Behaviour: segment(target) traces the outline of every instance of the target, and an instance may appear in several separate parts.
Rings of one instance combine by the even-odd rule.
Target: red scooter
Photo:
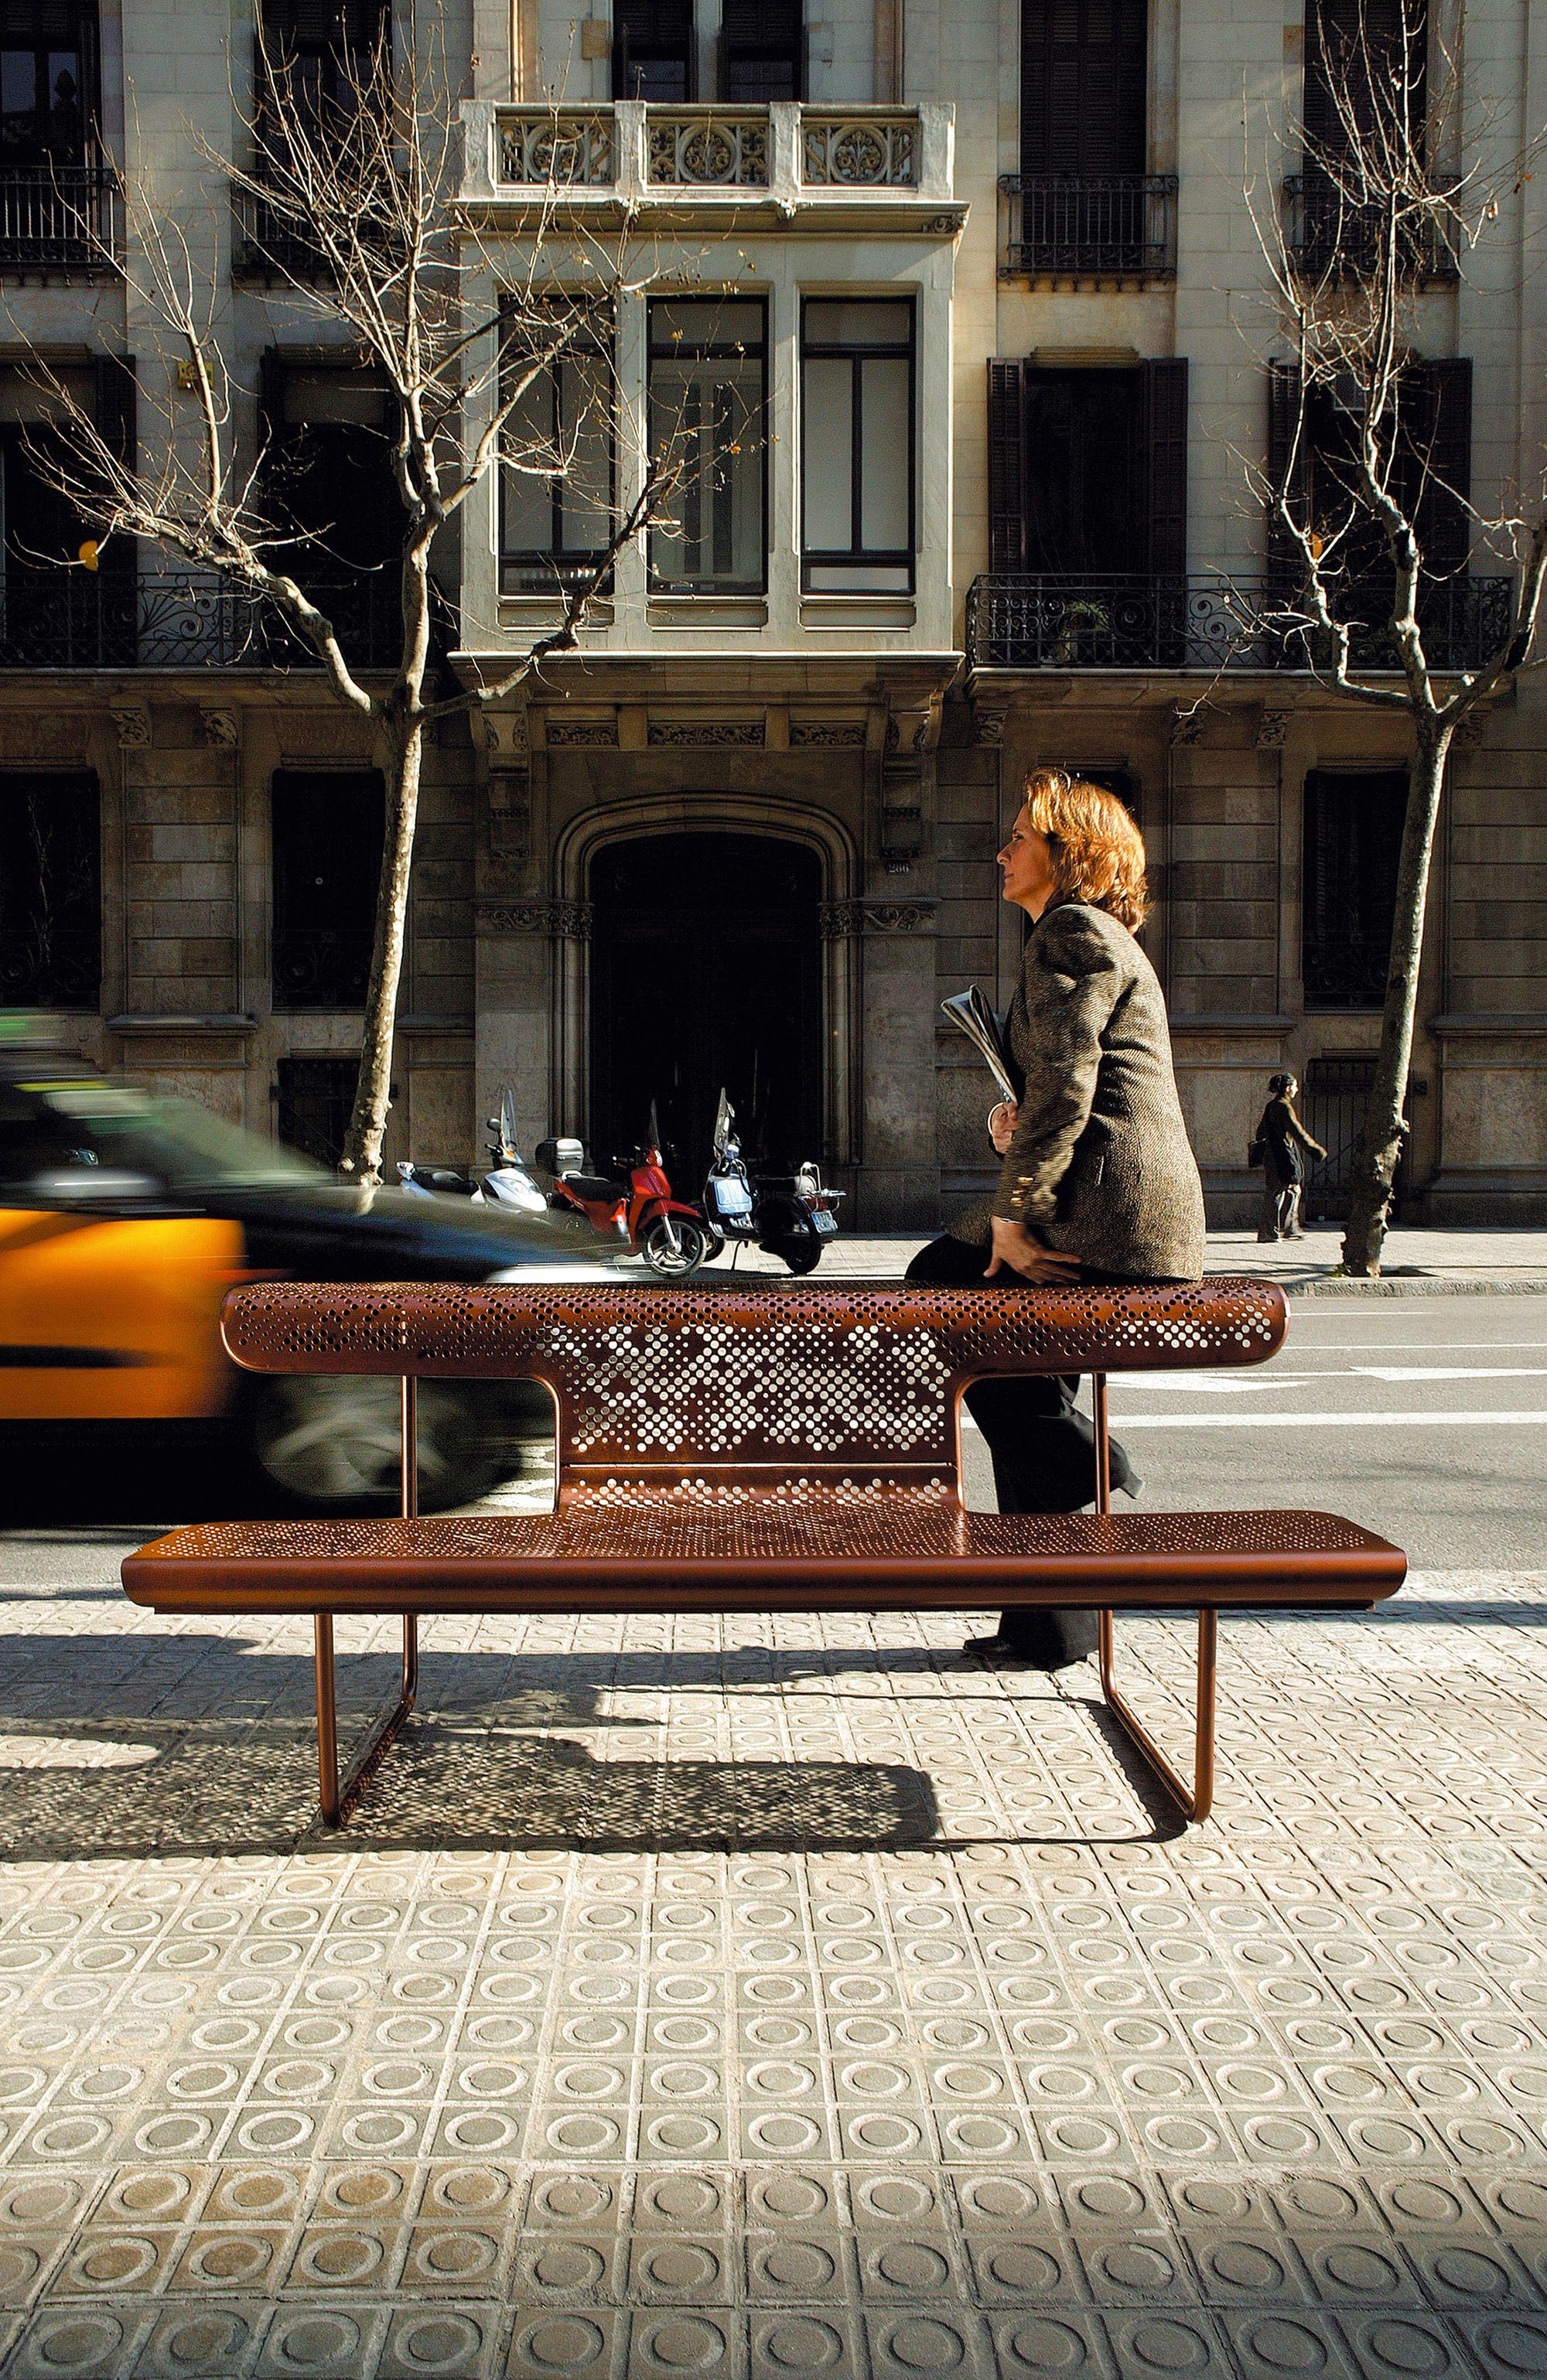
[[[716,1249],[718,1243],[700,1209],[674,1197],[658,1145],[634,1150],[627,1182],[586,1172],[583,1143],[572,1138],[550,1138],[537,1146],[537,1163],[555,1177],[551,1204],[583,1215],[598,1233],[621,1240],[663,1278],[682,1279],[693,1273]]]

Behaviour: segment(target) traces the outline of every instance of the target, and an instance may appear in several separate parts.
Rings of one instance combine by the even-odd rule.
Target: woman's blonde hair
[[[1111,792],[1056,769],[1037,769],[1027,777],[1024,797],[1030,825],[1052,844],[1056,899],[1098,906],[1135,932],[1147,914],[1144,846],[1138,829],[1124,804]]]

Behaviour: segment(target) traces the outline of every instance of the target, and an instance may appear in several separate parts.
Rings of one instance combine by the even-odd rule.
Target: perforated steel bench
[[[961,1290],[625,1286],[255,1285],[227,1298],[223,1330],[235,1361],[261,1372],[391,1375],[402,1380],[402,1511],[394,1519],[193,1525],[148,1545],[122,1564],[128,1595],[163,1612],[313,1613],[322,1810],[329,1824],[343,1825],[416,1700],[419,1618],[438,1613],[898,1609],[1054,1605],[1098,1609],[1101,1683],[1108,1706],[1186,1818],[1204,1817],[1212,1796],[1217,1614],[1222,1609],[1368,1607],[1396,1590],[1407,1571],[1402,1552],[1353,1523],[1314,1511],[1112,1513],[1107,1437],[1107,1374],[1257,1365],[1282,1345],[1287,1311],[1276,1285],[1245,1278],[1179,1288]],[[553,1515],[417,1516],[415,1429],[419,1379],[519,1377],[544,1380],[558,1408],[557,1502]],[[1092,1375],[1097,1442],[1097,1509],[1091,1515],[1008,1516],[967,1512],[960,1497],[960,1391],[981,1378],[1048,1373]],[[1182,1778],[1119,1692],[1115,1680],[1113,1611],[1132,1607],[1188,1609],[1198,1613],[1198,1685],[1193,1780]],[[404,1615],[401,1694],[341,1780],[336,1742],[333,1619],[347,1613]]]

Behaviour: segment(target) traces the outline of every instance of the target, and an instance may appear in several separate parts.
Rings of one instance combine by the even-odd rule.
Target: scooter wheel
[[[663,1278],[680,1280],[695,1272],[711,1254],[711,1239],[706,1226],[693,1219],[681,1216],[659,1215],[647,1226],[640,1240],[640,1252],[652,1270]]]
[[[822,1248],[820,1242],[786,1241],[776,1244],[774,1250],[786,1263],[792,1274],[803,1277],[814,1270],[820,1262]]]

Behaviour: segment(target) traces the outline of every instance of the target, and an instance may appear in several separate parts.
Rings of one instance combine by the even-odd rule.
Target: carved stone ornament
[[[788,739],[791,748],[820,747],[863,748],[866,742],[866,727],[863,721],[791,720]]]
[[[618,740],[616,719],[556,719],[550,717],[546,725],[546,743],[549,748],[615,747]]]
[[[119,748],[123,750],[148,749],[152,743],[151,719],[148,709],[142,703],[112,707],[111,714]]]
[[[240,746],[240,713],[234,709],[201,708],[200,711],[201,731],[205,744],[214,749],[236,751]]]
[[[1187,748],[1197,745],[1201,738],[1205,714],[1202,705],[1178,706],[1174,710],[1170,740],[1174,748]]]
[[[652,719],[647,729],[650,746],[678,747],[762,747],[765,740],[763,721],[736,722],[675,721]]]
[[[960,232],[965,223],[965,213],[959,212],[940,213],[927,219],[925,225],[926,237],[952,237]]]
[[[819,906],[819,926],[822,938],[828,941],[851,938],[866,932],[893,933],[928,930],[933,926],[936,905],[932,899],[895,902],[849,899],[823,901]]]
[[[477,909],[477,925],[485,931],[553,936],[564,939],[589,940],[592,931],[594,909],[590,902],[561,899],[540,899],[521,901],[481,903]]]
[[[1256,737],[1256,748],[1261,751],[1282,750],[1286,744],[1292,714],[1286,710],[1264,709],[1260,716]]]
[[[979,709],[975,714],[976,740],[980,746],[997,748],[1002,745],[1007,712],[1003,709]]]
[[[1476,749],[1483,744],[1486,732],[1488,714],[1484,708],[1475,708],[1464,714],[1454,732],[1454,744],[1464,749]]]

